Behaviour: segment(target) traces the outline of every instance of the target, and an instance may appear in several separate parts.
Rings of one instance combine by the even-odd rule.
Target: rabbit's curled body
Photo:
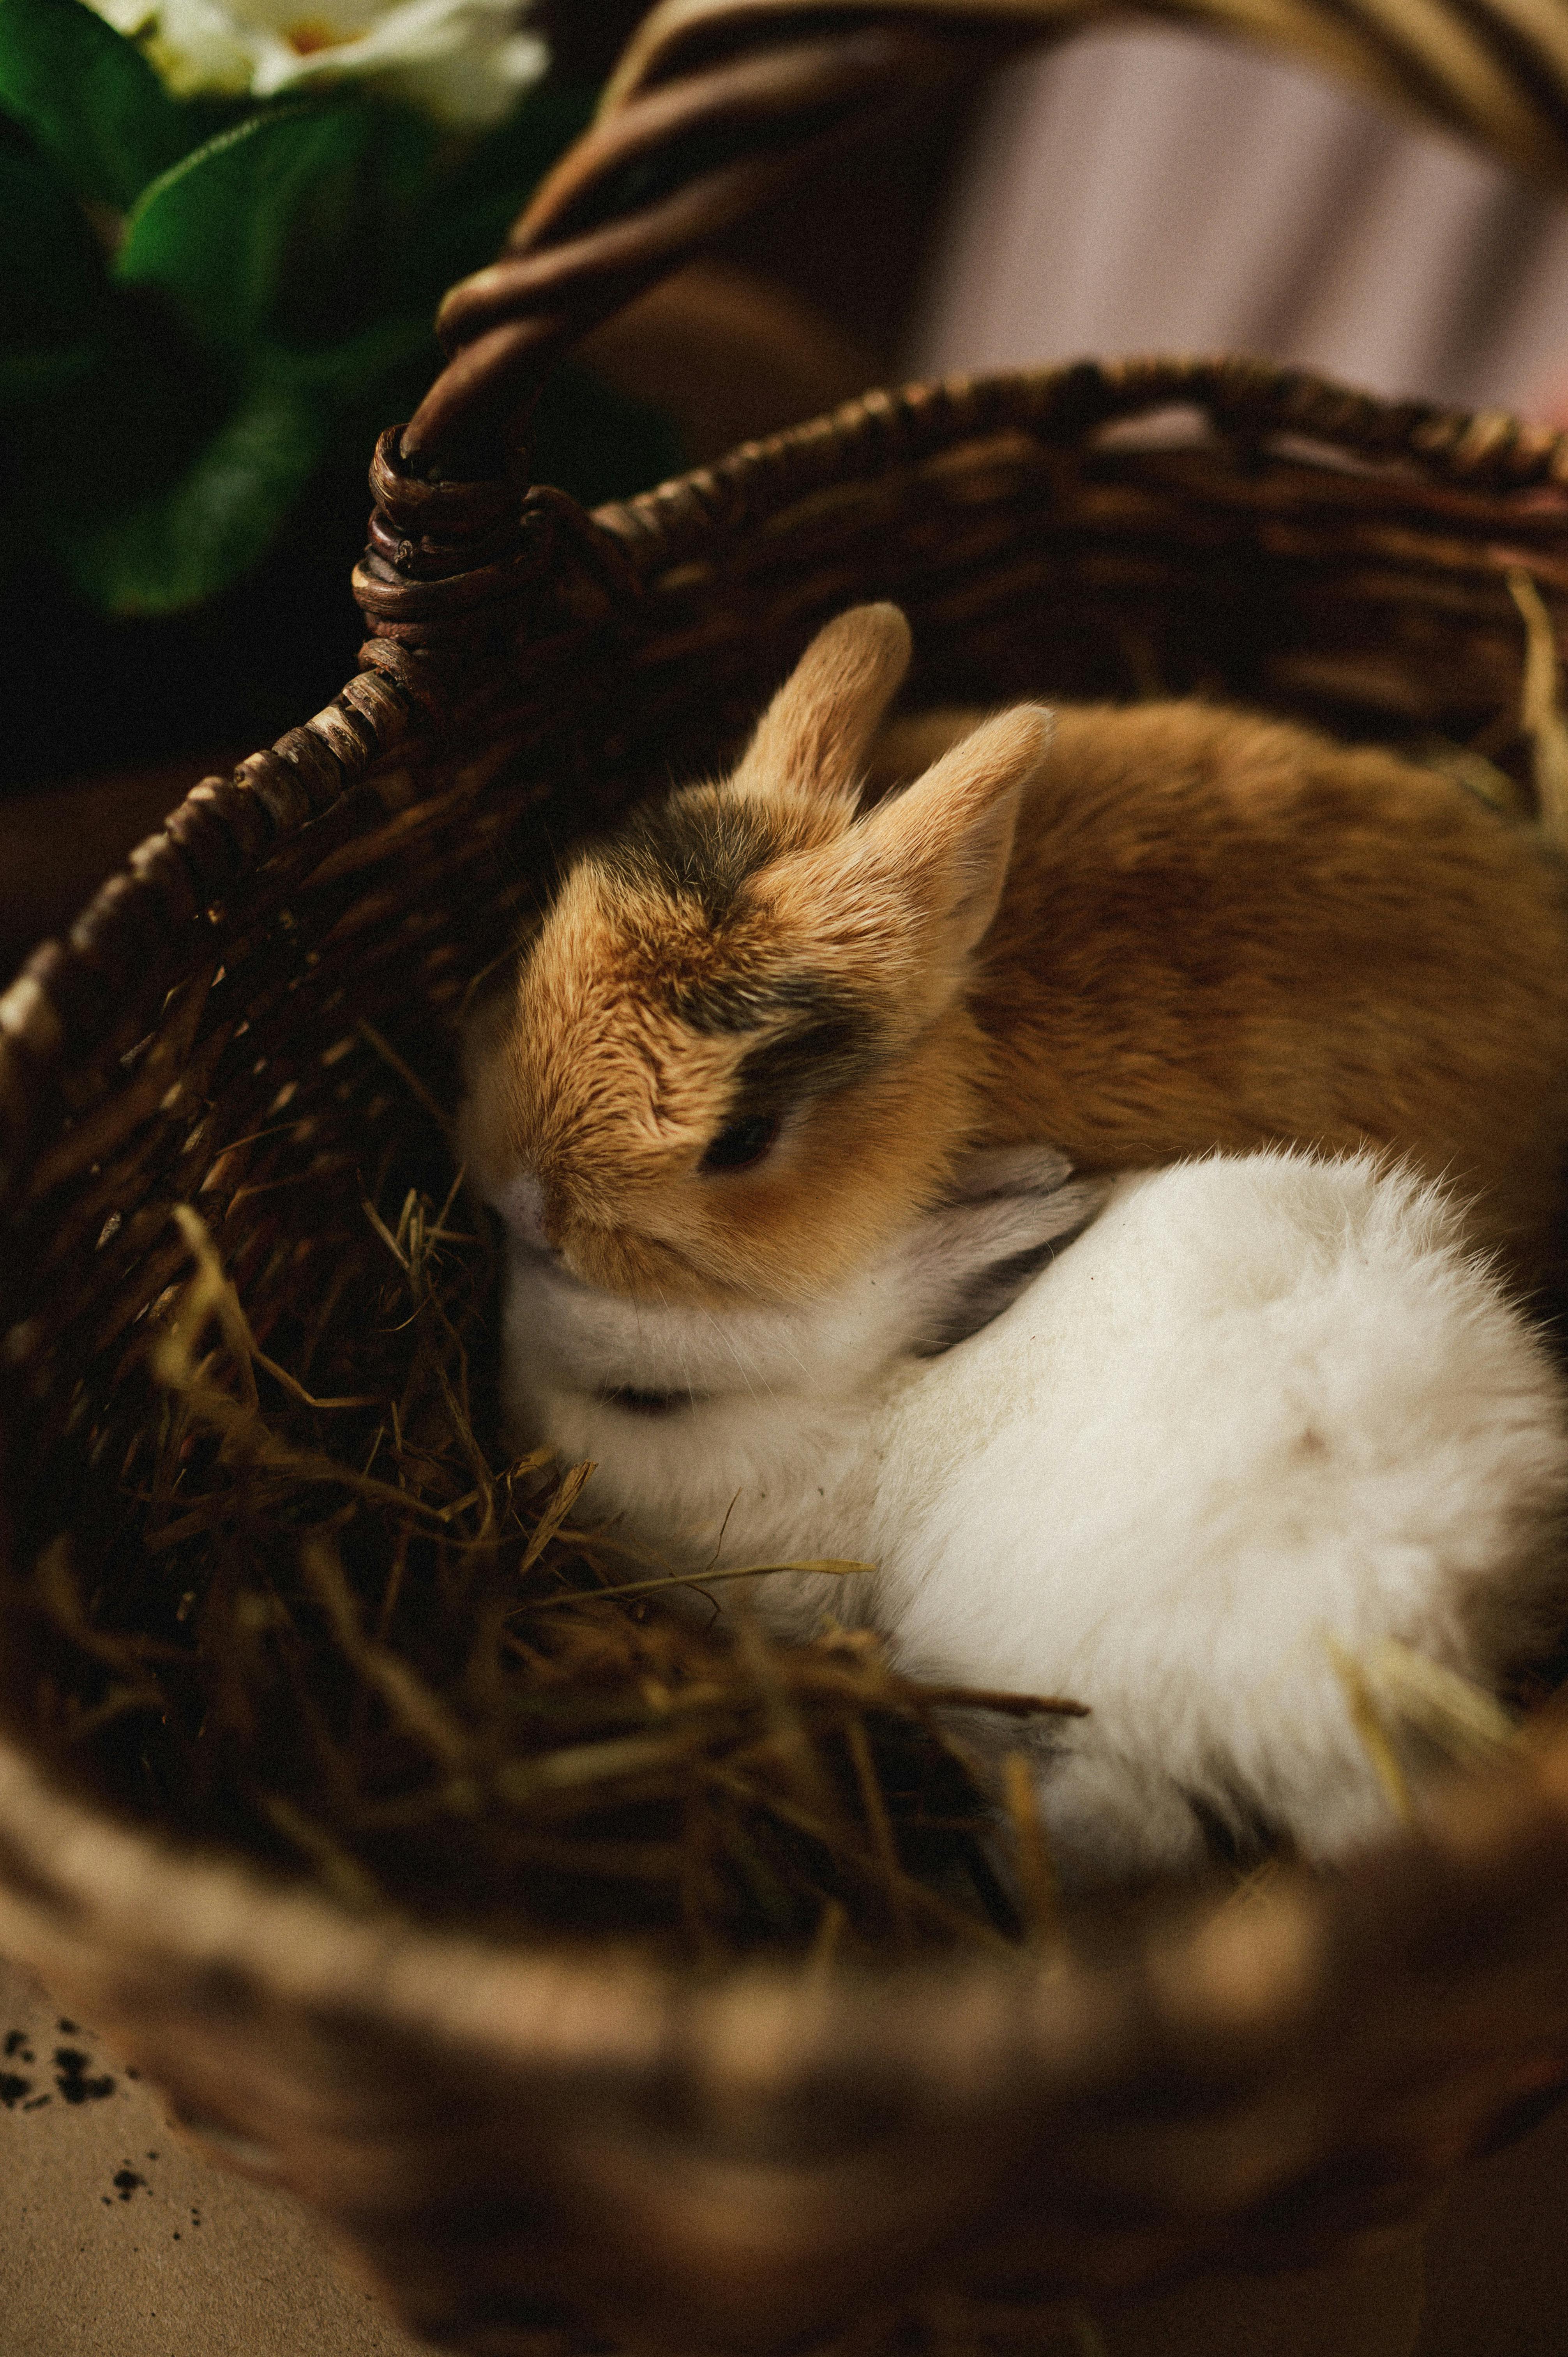
[[[653,1300],[804,1300],[873,1260],[941,1190],[970,1148],[1047,1140],[1102,1172],[1288,1141],[1337,1151],[1389,1146],[1464,1191],[1472,1232],[1532,1280],[1544,1265],[1568,1131],[1568,914],[1562,869],[1531,831],[1487,809],[1445,779],[1379,749],[1348,750],[1307,729],[1191,703],[1059,712],[1026,705],[990,720],[940,714],[877,733],[908,657],[908,631],[896,608],[855,608],[822,631],[770,706],[733,777],[681,792],[576,859],[509,986],[472,1030],[463,1148],[472,1172],[516,1229],[591,1284]],[[866,770],[898,791],[865,792]]]
[[[848,1556],[878,1565],[870,1577],[774,1573],[745,1586],[785,1633],[806,1636],[826,1615],[878,1627],[905,1671],[937,1681],[1077,1697],[1092,1714],[1042,1738],[1039,1787],[1047,1827],[1064,1867],[1078,1879],[1180,1866],[1202,1854],[1204,1825],[1280,1828],[1311,1856],[1337,1855],[1390,1826],[1390,1804],[1354,1724],[1335,1649],[1365,1660],[1388,1638],[1487,1687],[1539,1646],[1564,1598],[1561,1521],[1568,1452],[1564,1385],[1541,1340],[1464,1244],[1455,1210],[1440,1190],[1364,1156],[1334,1160],[1278,1152],[1207,1160],[1115,1181],[1101,1216],[982,1331],[928,1360],[994,1271],[1077,1229],[1091,1198],[1037,1156],[982,1157],[982,1184],[909,1230],[895,1249],[814,1308],[731,1312],[638,1303],[583,1286],[550,1257],[520,1252],[509,1299],[509,1383],[516,1438],[598,1461],[585,1500],[686,1569]]]
[[[1532,839],[1440,777],[1378,748],[1346,749],[1304,728],[1187,701],[1133,707],[1058,708],[1047,760],[1026,791],[994,923],[975,952],[967,1002],[985,1041],[986,1093],[977,1143],[1051,1139],[1078,1164],[1114,1170],[1291,1139],[1337,1152],[1376,1144],[1400,1148],[1430,1174],[1481,1191],[1470,1212],[1489,1240],[1541,1238],[1558,1198],[1568,1112],[1568,922],[1561,872]],[[887,731],[877,761],[894,770],[971,734],[981,716],[953,713]]]

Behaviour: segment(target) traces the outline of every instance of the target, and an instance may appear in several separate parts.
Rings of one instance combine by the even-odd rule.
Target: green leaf
[[[118,511],[175,481],[235,405],[237,380],[218,370],[188,338],[159,300],[111,287],[99,328],[100,349],[93,370],[63,398],[19,409],[6,421],[17,489],[26,507],[39,519],[81,523],[96,514]]]
[[[305,186],[292,220],[272,332],[279,342],[303,350],[330,347],[377,332],[392,316],[424,307],[406,295],[404,256],[412,224],[424,203],[441,204],[438,135],[433,124],[405,109],[378,102],[372,124],[356,151],[343,154]]]
[[[290,107],[256,114],[185,157],[145,190],[133,213],[113,271],[124,285],[155,285],[164,289],[201,341],[242,352],[265,335],[286,279],[309,263],[295,251],[295,224],[314,186],[357,164],[375,131],[375,115],[365,102]]]
[[[26,399],[54,389],[91,364],[110,293],[102,253],[82,212],[41,157],[12,126],[0,117],[0,400]]]
[[[124,617],[168,614],[200,604],[231,585],[261,559],[319,461],[327,439],[320,412],[307,393],[274,375],[252,384],[176,479],[115,510],[56,519],[45,534],[57,559],[77,589],[105,611]]]
[[[362,478],[376,430],[410,409],[438,365],[429,310],[450,279],[489,260],[505,227],[583,120],[589,94],[555,91],[532,98],[512,121],[455,161],[418,117],[358,95],[269,105],[177,159],[142,189],[110,270],[47,164],[31,156],[7,177],[0,142],[0,210],[13,192],[18,225],[9,266],[30,339],[15,349],[0,325],[0,395],[10,390],[18,516],[31,545],[42,544],[81,595],[114,616],[165,616],[210,601],[259,563],[288,518],[310,515],[309,485]],[[639,488],[679,464],[680,451],[664,419],[572,371],[556,379],[537,419],[538,473],[591,500]],[[79,0],[0,0],[0,8],[76,9]],[[0,228],[0,304],[7,298],[5,231]]]
[[[23,125],[70,188],[115,211],[126,211],[147,183],[175,162],[199,135],[189,112],[173,101],[134,43],[119,34],[81,0],[0,0],[0,107]]]
[[[295,387],[339,404],[381,401],[383,387],[406,382],[411,368],[417,371],[413,381],[422,393],[433,366],[438,368],[442,358],[429,319],[422,315],[387,317],[361,333],[334,344],[310,349],[273,349],[273,361]],[[383,414],[371,431],[366,457],[381,427],[391,420]]]
[[[455,282],[494,261],[509,229],[549,169],[591,121],[598,93],[592,86],[551,78],[531,91],[511,116],[480,140],[442,181],[434,202],[424,209],[405,250],[408,296],[435,306]]]

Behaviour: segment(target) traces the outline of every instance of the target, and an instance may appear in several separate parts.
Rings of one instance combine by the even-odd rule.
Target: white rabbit
[[[826,1300],[781,1309],[666,1307],[594,1291],[514,1238],[506,1316],[508,1406],[517,1440],[598,1462],[585,1499],[685,1569],[838,1556],[875,1562],[875,1577],[779,1574],[746,1583],[760,1611],[801,1636],[830,1615],[878,1627],[901,1669],[934,1681],[1071,1696],[1090,1706],[1086,1719],[1036,1722],[1041,1812],[1061,1870],[1076,1882],[1181,1866],[1203,1855],[1206,1830],[1283,1832],[1311,1857],[1336,1856],[1389,1828],[1392,1808],[1355,1724],[1335,1649],[1361,1657],[1390,1638],[1487,1687],[1539,1644],[1564,1595],[1562,1516],[1568,1488],[1568,1395],[1545,1344],[1463,1243],[1458,1215],[1438,1189],[1365,1156],[1330,1161],[1286,1150],[1201,1161],[1103,1183],[1075,1178],[1058,1157],[1027,1149],[978,1158],[964,1195],[915,1225],[892,1252]]]

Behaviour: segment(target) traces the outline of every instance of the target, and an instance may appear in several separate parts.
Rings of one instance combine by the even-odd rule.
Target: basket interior
[[[1554,615],[1568,588],[1563,500],[1544,444],[1513,475],[1453,434],[1431,460],[1418,414],[1319,400],[1304,429],[1242,430],[1188,407],[1103,429],[1071,422],[1071,373],[942,396],[883,397],[599,517],[637,589],[588,597],[566,567],[499,633],[490,664],[449,726],[376,767],[158,949],[171,971],[156,1009],[113,1005],[60,1063],[40,1112],[5,1250],[6,1719],[61,1780],[139,1821],[241,1847],[365,1910],[391,1906],[540,1932],[642,1932],[701,1957],[843,1935],[873,1946],[1006,1939],[1018,1928],[975,1840],[984,1803],[916,1696],[853,1644],[787,1658],[670,1620],[642,1596],[579,1606],[575,1589],[635,1580],[540,1529],[571,1513],[548,1468],[506,1480],[489,1407],[494,1266],[478,1214],[456,1200],[446,1124],[458,1093],[455,1027],[467,994],[499,964],[571,845],[641,797],[718,766],[818,624],[857,598],[894,597],[915,629],[914,702],[1205,694],[1312,720],[1348,739],[1399,743],[1528,789],[1520,697],[1527,638],[1508,576],[1527,571]],[[403,1484],[423,1451],[422,1505],[367,1507],[367,1482]],[[695,1722],[666,1706],[707,1682],[728,1698]]]

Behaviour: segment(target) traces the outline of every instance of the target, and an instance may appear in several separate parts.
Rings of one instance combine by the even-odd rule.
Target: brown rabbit
[[[624,1294],[714,1302],[819,1293],[934,1200],[966,1149],[1049,1142],[1086,1169],[1112,1170],[1287,1141],[1337,1150],[1387,1145],[1477,1199],[1472,1231],[1527,1275],[1541,1266],[1568,1128],[1568,893],[1561,868],[1530,832],[1493,813],[1441,777],[1379,749],[1348,750],[1306,729],[1187,701],[1049,712],[929,715],[877,733],[908,662],[909,633],[895,607],[857,608],[823,629],[768,710],[733,777],[682,791],[577,856],[508,990],[471,1033],[464,1146],[472,1172],[525,1246],[553,1253],[584,1281]],[[865,785],[915,780],[863,802]]]

